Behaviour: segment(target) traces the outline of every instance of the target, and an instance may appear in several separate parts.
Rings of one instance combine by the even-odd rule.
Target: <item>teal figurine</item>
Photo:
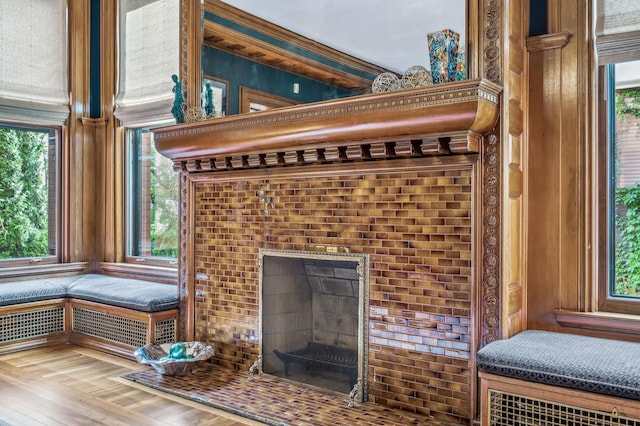
[[[185,359],[189,358],[186,352],[186,347],[184,343],[175,343],[170,346],[170,351],[168,355],[168,358],[180,360],[178,359]]]
[[[205,113],[207,118],[211,118],[214,117],[215,113],[215,108],[213,102],[213,94],[210,81],[209,83],[208,81],[205,86],[206,86],[205,91]]]
[[[173,89],[173,93],[175,94],[173,106],[171,112],[175,119],[177,123],[184,123],[184,96],[182,88],[182,84],[179,80],[177,75],[172,75],[172,79],[175,84]]]

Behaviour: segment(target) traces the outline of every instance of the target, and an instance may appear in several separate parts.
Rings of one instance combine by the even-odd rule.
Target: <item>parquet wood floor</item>
[[[262,424],[254,421],[145,387],[120,378],[120,375],[146,367],[141,366],[134,362],[95,351],[70,345],[63,345],[8,354],[0,356],[0,426],[61,425],[67,426],[84,425],[123,425],[130,426],[165,425],[178,426],[182,425],[255,426]]]

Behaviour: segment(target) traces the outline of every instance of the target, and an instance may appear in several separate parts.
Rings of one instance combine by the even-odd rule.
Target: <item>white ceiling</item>
[[[304,36],[369,62],[400,73],[415,65],[429,66],[427,38],[427,34],[444,29],[450,29],[461,34],[461,47],[465,45],[465,32],[466,0],[404,0],[400,1],[382,0],[222,0],[226,3]]]

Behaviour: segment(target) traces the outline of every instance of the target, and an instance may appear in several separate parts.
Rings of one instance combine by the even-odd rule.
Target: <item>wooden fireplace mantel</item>
[[[414,147],[416,141],[420,142],[417,149],[421,151],[429,150],[427,141],[446,141],[446,147],[438,146],[434,153],[478,153],[481,137],[493,129],[498,119],[501,88],[486,79],[476,79],[401,91],[367,95],[283,108],[177,125],[154,130],[156,146],[161,153],[174,161],[176,168],[202,171],[233,167],[231,160],[235,155],[241,163],[252,165],[269,165],[269,159],[264,159],[265,154],[309,151],[335,152],[336,156],[345,155],[337,149],[374,142],[385,143],[403,141]],[[376,155],[377,149],[373,154],[360,152],[357,156]],[[272,162],[284,161],[284,154]]]

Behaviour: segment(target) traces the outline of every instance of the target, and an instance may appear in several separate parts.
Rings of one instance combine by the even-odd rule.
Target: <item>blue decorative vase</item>
[[[458,54],[460,35],[449,29],[438,31],[427,35],[430,58],[431,69],[433,82],[435,84],[457,80],[459,75],[457,70]]]

